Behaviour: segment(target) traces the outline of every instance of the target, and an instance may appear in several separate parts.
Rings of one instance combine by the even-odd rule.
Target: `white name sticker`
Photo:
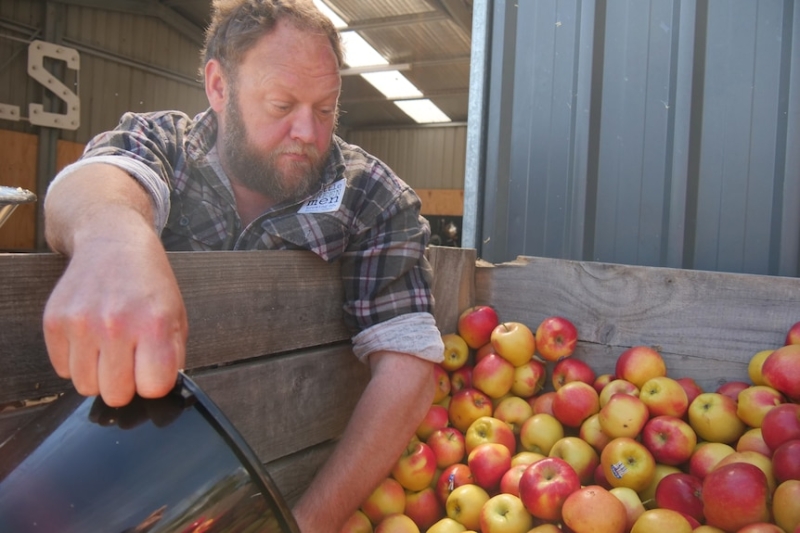
[[[305,203],[298,211],[298,213],[319,213],[334,212],[338,210],[342,202],[345,189],[345,180],[341,179],[325,188],[313,198]]]

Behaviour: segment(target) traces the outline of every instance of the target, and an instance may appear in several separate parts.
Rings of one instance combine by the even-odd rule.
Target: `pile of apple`
[[[800,321],[789,330],[785,346],[756,353],[748,365],[749,382],[727,382],[714,391],[703,391],[691,377],[670,378],[661,353],[650,347],[636,345],[617,356],[614,374],[597,375],[588,363],[572,356],[578,340],[577,328],[565,317],[548,317],[534,330],[519,322],[500,322],[494,308],[478,305],[461,313],[457,333],[444,334],[445,358],[436,368],[437,393],[428,413],[392,471],[352,517],[341,533],[560,533],[687,533],[800,533]]]

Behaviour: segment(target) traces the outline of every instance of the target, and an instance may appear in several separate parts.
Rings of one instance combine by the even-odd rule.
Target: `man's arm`
[[[435,391],[433,363],[411,355],[392,352],[378,352],[369,356],[371,378],[353,413],[346,429],[332,454],[294,509],[294,514],[303,533],[337,533],[350,516],[389,473],[416,430],[418,425],[431,405]]]
[[[77,390],[84,395],[100,394],[110,406],[127,404],[136,392],[145,397],[161,397],[174,387],[178,369],[183,367],[188,326],[182,298],[161,242],[153,227],[153,209],[150,196],[130,175],[115,166],[103,164],[89,164],[65,176],[52,186],[45,200],[46,236],[49,246],[71,258],[67,268],[51,294],[44,311],[44,334],[51,363],[60,377],[71,378]]]

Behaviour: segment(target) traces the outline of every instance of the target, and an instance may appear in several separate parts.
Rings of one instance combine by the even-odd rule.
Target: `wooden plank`
[[[0,413],[0,445],[18,429],[24,426],[39,415],[48,405],[44,404],[34,406],[11,409]]]
[[[190,374],[192,378],[220,409],[237,429],[262,462],[268,462],[337,437],[341,434],[362,392],[369,380],[369,368],[354,357],[349,342],[341,344],[243,363]]]
[[[782,345],[789,327],[800,319],[800,279],[795,278],[634,266],[528,257],[521,257],[517,261],[491,266],[478,266],[476,273],[477,302],[494,305],[502,320],[518,320],[534,328],[548,315],[562,315],[572,320],[578,328],[580,341],[576,356],[583,358],[602,371],[613,370],[613,362],[624,349],[637,345],[653,346],[661,351],[667,361],[669,376],[691,375],[706,389],[714,389],[723,381],[747,378],[746,365],[756,352]]]
[[[59,140],[57,144],[56,165],[57,172],[61,170],[68,165],[78,160],[82,154],[85,147],[84,144],[69,141]]]
[[[7,130],[0,130],[0,185],[26,189],[38,195],[36,183],[36,171],[38,143],[38,136]],[[36,230],[36,203],[20,205],[0,228],[0,250],[30,250],[35,248]]]
[[[422,203],[421,212],[422,216],[463,216],[463,211],[464,193],[463,189],[426,189],[414,188]]]
[[[266,471],[275,484],[289,506],[294,505],[310,485],[315,474],[328,458],[333,451],[336,441],[329,441],[264,465]]]
[[[456,332],[458,316],[463,310],[473,305],[475,297],[475,267],[477,252],[473,249],[463,249],[431,246],[428,250],[428,258],[435,273],[432,288],[435,300],[435,313],[438,327],[442,333]]]

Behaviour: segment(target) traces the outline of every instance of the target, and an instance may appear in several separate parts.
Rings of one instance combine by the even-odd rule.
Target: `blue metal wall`
[[[794,276],[800,275],[800,6],[793,0],[474,0],[473,57],[465,198],[464,245],[477,248],[481,257],[492,262],[510,261],[520,254],[642,265]]]

